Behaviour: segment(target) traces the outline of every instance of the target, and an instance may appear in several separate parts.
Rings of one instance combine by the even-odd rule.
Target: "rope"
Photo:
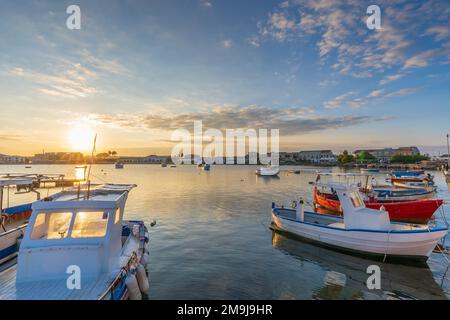
[[[391,230],[389,230],[388,233],[388,241],[386,251],[382,262],[384,263],[386,260],[389,249],[390,237]]]

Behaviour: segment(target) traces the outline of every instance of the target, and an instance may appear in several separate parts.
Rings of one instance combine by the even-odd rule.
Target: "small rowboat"
[[[443,200],[439,199],[429,199],[413,201],[397,202],[379,202],[375,199],[372,199],[364,201],[367,208],[379,210],[383,207],[389,214],[389,216],[392,221],[396,221],[416,223],[427,223],[438,209],[443,203]],[[317,185],[314,188],[314,202],[316,206],[320,207],[332,212],[338,213],[342,213],[341,205],[337,196],[335,193],[326,193],[318,190]]]
[[[366,207],[357,188],[338,184],[333,185],[343,209],[343,217],[322,214],[304,211],[302,202],[294,209],[278,207],[272,202],[272,221],[275,228],[295,235],[310,242],[348,252],[392,262],[396,260],[401,260],[409,263],[413,261],[426,261],[438,243],[448,232],[447,227],[408,224],[404,223],[391,223],[387,211],[371,209]]]
[[[256,174],[260,176],[274,176],[278,175],[280,170],[278,166],[271,165],[269,166],[262,167],[256,170]]]

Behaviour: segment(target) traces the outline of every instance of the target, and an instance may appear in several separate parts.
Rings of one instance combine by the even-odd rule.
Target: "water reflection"
[[[418,267],[380,263],[348,255],[302,242],[280,233],[273,231],[272,236],[272,243],[273,247],[301,261],[305,261],[316,264],[326,270],[323,280],[323,285],[315,290],[312,295],[313,299],[447,299],[444,291],[434,279],[432,273],[428,267]],[[369,290],[365,284],[369,275],[366,272],[368,265],[377,264],[381,270],[381,290]]]

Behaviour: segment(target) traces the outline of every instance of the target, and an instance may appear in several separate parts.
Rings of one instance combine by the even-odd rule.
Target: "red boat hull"
[[[388,202],[384,203],[370,202],[365,202],[366,207],[379,210],[383,206],[389,214],[389,216],[392,221],[396,221],[418,223],[427,223],[439,207],[443,204],[443,200],[437,199],[428,199],[424,200],[399,202]],[[314,200],[315,204],[330,211],[337,213],[342,213],[339,200],[335,199],[335,195],[326,193],[319,193],[316,186],[314,189]]]

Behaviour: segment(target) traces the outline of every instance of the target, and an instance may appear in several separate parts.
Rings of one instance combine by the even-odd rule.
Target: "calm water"
[[[147,224],[156,219],[157,225],[151,229],[151,251],[150,278],[152,299],[371,299],[390,298],[447,299],[450,295],[450,275],[446,273],[447,263],[441,255],[435,253],[428,262],[428,268],[421,268],[396,265],[380,264],[382,272],[382,290],[368,290],[365,285],[367,277],[366,268],[375,262],[342,254],[308,244],[273,233],[269,228],[271,202],[289,205],[292,200],[301,196],[312,203],[312,191],[308,181],[314,180],[314,173],[303,172],[299,175],[282,172],[279,178],[259,178],[254,175],[255,166],[214,166],[210,172],[201,171],[194,166],[182,166],[175,168],[164,168],[148,165],[128,165],[122,170],[115,170],[113,165],[93,166],[93,177],[95,182],[136,183],[138,187],[130,195],[127,205],[126,218],[145,220]],[[33,166],[32,170],[20,166],[0,166],[0,173],[9,172],[59,173],[74,177],[74,166]],[[437,171],[435,180],[439,186],[438,197],[450,199],[449,190],[441,174]],[[10,195],[11,205],[27,198],[32,199],[32,195],[19,196]],[[446,213],[450,218],[450,208],[446,205]],[[295,167],[283,167],[287,170]]]

